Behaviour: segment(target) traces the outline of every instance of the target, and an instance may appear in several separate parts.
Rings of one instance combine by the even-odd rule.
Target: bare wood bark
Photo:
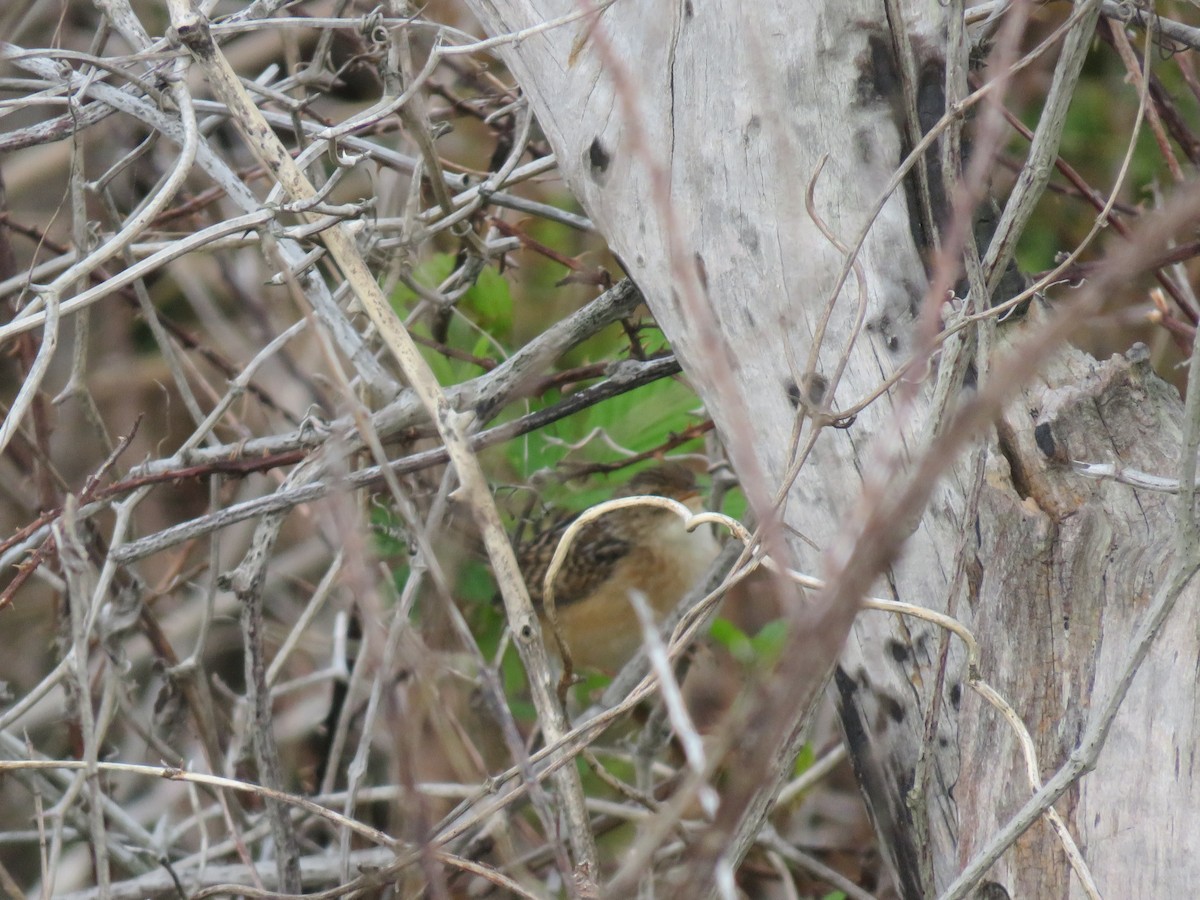
[[[831,159],[815,190],[818,213],[843,241],[859,232],[902,155],[900,69],[937,82],[946,59],[939,3],[893,4],[890,22],[878,3],[761,4],[628,1],[589,18],[501,45],[558,155],[563,173],[643,291],[716,420],[744,480],[760,501],[782,483],[790,462],[797,400],[811,400],[809,371],[828,381],[849,345],[844,380],[829,387],[834,410],[852,407],[908,358],[910,328],[926,283],[904,203],[897,195],[883,205],[860,254],[868,306],[865,331],[854,339],[854,279],[837,302],[821,347],[811,346],[843,259],[803,212],[803,191],[825,153]],[[1173,471],[1179,451],[1179,399],[1137,360],[1099,362],[1065,350],[998,422],[982,467],[954,466],[915,524],[903,557],[889,566],[877,590],[940,610],[954,608],[982,642],[984,670],[1032,731],[1044,776],[1073,754],[1093,698],[1108,697],[1116,668],[1169,561],[1176,513],[1172,504],[1116,484],[1086,482],[1062,464],[1066,458],[1114,461],[1159,473]],[[849,743],[903,896],[931,897],[947,887],[967,860],[1032,792],[1011,735],[993,711],[964,696],[965,657],[951,644],[944,684],[937,676],[941,635],[933,628],[869,612],[858,617],[834,679]],[[1168,623],[1134,684],[1094,770],[1057,805],[1102,891],[1111,896],[1175,896],[1200,879],[1196,857],[1198,784],[1188,763],[1198,727],[1190,679],[1171,675],[1173,661],[1197,658],[1196,632],[1178,613]],[[849,430],[821,433],[783,508],[784,522],[825,547],[848,520],[878,458],[872,448],[884,437],[917,454],[933,416],[930,390],[896,434],[888,395],[864,410]],[[1047,827],[1028,830],[986,875],[994,887],[1013,896],[1065,896],[1077,890],[1061,847]],[[573,3],[471,0],[490,32],[509,35],[571,13]],[[819,555],[799,540],[789,542],[794,564],[814,572]],[[902,68],[894,55],[906,45],[918,58]],[[1087,43],[1090,25],[1082,18],[1074,40]],[[988,264],[1004,256],[999,243],[983,256]],[[841,642],[836,627],[820,640]]]

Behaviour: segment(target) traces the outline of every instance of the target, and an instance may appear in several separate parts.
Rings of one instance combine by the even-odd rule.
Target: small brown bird
[[[642,630],[628,596],[631,590],[641,591],[659,620],[670,611],[703,574],[720,549],[707,525],[688,532],[677,513],[654,506],[636,506],[612,511],[585,526],[576,537],[555,581],[555,609],[558,622],[576,666],[614,672],[631,657],[642,643]],[[701,508],[701,497],[692,472],[680,464],[670,463],[641,471],[615,493],[616,498],[651,494],[679,501],[697,513]],[[563,532],[579,514],[564,515],[518,548],[518,557],[530,594],[541,615],[547,641],[554,645],[548,623],[542,611],[544,578]]]

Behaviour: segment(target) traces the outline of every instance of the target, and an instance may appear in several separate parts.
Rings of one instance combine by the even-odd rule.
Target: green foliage
[[[740,486],[738,486],[727,493],[723,498],[722,507],[719,511],[739,521],[745,521],[748,505],[745,495]]]
[[[816,754],[815,749],[812,743],[805,743],[796,758],[793,768],[793,777],[797,777],[803,774],[810,769],[816,760]]]
[[[727,650],[733,658],[746,667],[761,671],[769,669],[778,659],[786,642],[787,633],[786,624],[782,619],[769,622],[752,637],[728,620],[718,617],[709,629],[712,639]]]
[[[493,267],[486,267],[455,305],[445,338],[447,346],[479,358],[502,359],[513,332],[513,302],[507,280]],[[480,375],[480,366],[468,361],[454,358],[433,348],[421,347],[422,354],[443,386],[455,384]],[[413,280],[424,287],[435,288],[452,273],[455,261],[451,254],[436,254],[414,270]],[[418,294],[402,284],[394,293],[392,299],[393,307],[403,313],[419,302]],[[424,316],[412,329],[415,334],[425,337],[433,337],[429,324],[430,316]]]
[[[695,412],[701,405],[694,392],[681,381],[674,379],[663,379],[631,392],[615,397],[512,442],[506,447],[506,461],[515,481],[526,482],[538,471],[557,468],[565,459],[577,465],[612,461],[617,452],[603,438],[620,447],[639,452],[659,446],[698,421]],[[575,499],[584,505],[606,499],[612,487],[597,482]],[[527,410],[533,411],[556,403],[563,396],[557,389],[528,402]]]
[[[494,603],[495,595],[495,585],[489,569],[482,561],[470,559],[464,562],[459,571],[456,593],[466,602],[496,611],[498,619],[500,617],[498,605]],[[486,649],[496,650],[491,647]]]
[[[513,302],[508,282],[495,267],[487,267],[480,274],[476,282],[466,293],[459,304],[460,311],[466,313],[477,328],[500,342],[506,342],[511,338],[514,314]]]

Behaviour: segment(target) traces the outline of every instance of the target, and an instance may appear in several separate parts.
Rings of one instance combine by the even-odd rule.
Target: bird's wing
[[[564,605],[584,599],[609,577],[617,564],[631,549],[630,543],[614,535],[606,528],[603,519],[588,524],[576,536],[555,580],[555,606]],[[522,545],[519,551],[521,566],[531,597],[539,608],[544,604],[543,584],[552,558],[567,527],[577,518],[577,514],[560,516],[549,526]]]

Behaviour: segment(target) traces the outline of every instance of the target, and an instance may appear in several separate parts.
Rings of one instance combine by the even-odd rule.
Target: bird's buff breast
[[[606,581],[588,597],[556,606],[556,616],[576,666],[613,672],[630,659],[642,643],[642,629],[629,598],[631,590],[640,592],[654,611],[655,621],[660,621],[701,577],[719,550],[708,526],[702,526],[688,534],[680,520],[669,523],[652,548],[642,542],[622,558]],[[553,636],[547,632],[546,639],[553,644]]]

